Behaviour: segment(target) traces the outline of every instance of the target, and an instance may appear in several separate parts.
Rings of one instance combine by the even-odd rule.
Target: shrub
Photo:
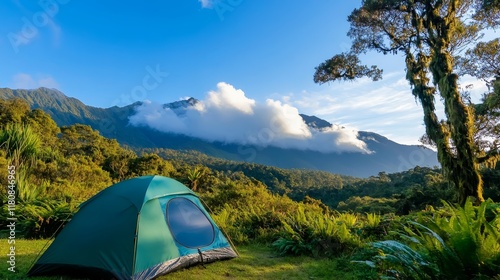
[[[18,214],[18,220],[19,230],[25,238],[49,238],[56,234],[62,227],[62,225],[69,221],[76,210],[75,206],[62,201],[58,201],[45,199],[46,200],[35,200],[28,203],[19,204],[16,209],[16,214]],[[7,221],[6,218],[8,214],[6,207],[5,206],[0,215],[3,221]]]
[[[275,240],[283,229],[279,213],[262,207],[249,205],[236,207],[226,204],[224,208],[212,216],[217,225],[237,244],[245,244],[250,242],[269,243]]]
[[[301,205],[295,213],[287,215],[282,221],[285,230],[283,236],[273,243],[273,247],[282,255],[288,254],[297,255],[328,256],[339,255],[343,253],[352,251],[355,248],[359,247],[361,243],[359,237],[351,232],[350,227],[354,226],[355,219],[351,216],[345,215],[341,215],[337,217],[316,211],[308,211]]]

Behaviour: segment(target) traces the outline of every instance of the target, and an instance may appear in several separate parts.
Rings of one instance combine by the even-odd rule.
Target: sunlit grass
[[[239,257],[234,259],[212,263],[202,266],[197,266],[177,271],[156,279],[199,279],[203,280],[214,279],[337,279],[376,279],[374,272],[366,269],[366,267],[353,264],[346,258],[328,259],[316,259],[308,257],[281,257],[277,255],[267,245],[249,245],[238,247]],[[38,254],[47,243],[47,240],[16,240],[16,273],[8,272],[7,255],[7,250],[9,246],[6,239],[0,239],[2,251],[0,258],[0,278],[9,280],[26,279],[26,274]],[[35,277],[34,280],[67,280],[71,278],[59,277]]]

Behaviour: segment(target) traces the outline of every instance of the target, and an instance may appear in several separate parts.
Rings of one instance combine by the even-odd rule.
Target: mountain
[[[32,108],[39,108],[50,114],[59,126],[64,126],[80,123],[89,125],[100,132],[103,136],[116,139],[119,143],[135,148],[164,148],[178,150],[195,150],[211,156],[230,160],[251,162],[285,168],[301,168],[328,171],[334,173],[362,177],[367,177],[383,172],[387,173],[404,171],[416,166],[426,166],[430,167],[439,165],[435,152],[424,147],[413,145],[401,145],[376,133],[360,131],[358,138],[364,141],[373,153],[369,154],[355,152],[333,153],[324,153],[306,150],[286,149],[269,146],[262,147],[216,142],[210,142],[200,139],[172,133],[164,133],[145,127],[138,127],[130,125],[128,120],[130,116],[134,115],[136,107],[143,104],[139,102],[123,107],[98,108],[86,105],[77,99],[68,97],[59,91],[54,89],[41,88],[32,90],[14,90],[6,88],[0,88],[0,95],[1,99],[20,98],[26,100]],[[196,105],[199,101],[191,97],[190,99],[164,104],[164,108],[169,108],[178,114],[183,114],[188,107]],[[330,123],[321,118],[300,114],[306,124],[313,128],[320,129],[330,127]]]

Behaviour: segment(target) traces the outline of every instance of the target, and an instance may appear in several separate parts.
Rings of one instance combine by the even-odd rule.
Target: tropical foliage
[[[377,265],[380,271],[390,277],[408,279],[478,279],[482,276],[499,276],[500,266],[500,205],[488,200],[477,207],[473,206],[471,200],[467,200],[463,207],[455,206],[445,203],[442,209],[430,211],[421,215],[417,221],[410,221],[403,227],[404,231],[399,234],[400,240],[387,240],[374,242],[370,245],[379,251],[378,255],[366,263],[372,266]]]
[[[39,110],[31,110],[18,100],[0,100],[0,168],[4,170],[13,165],[18,166],[16,212],[19,233],[26,238],[42,238],[54,236],[78,209],[78,205],[111,184],[136,176],[155,174],[173,177],[195,190],[211,212],[215,221],[236,245],[258,243],[268,245],[279,255],[305,255],[316,258],[333,258],[347,267],[351,260],[373,257],[366,262],[376,267],[380,274],[396,277],[444,277],[456,271],[445,270],[448,257],[460,265],[461,271],[470,276],[484,275],[495,276],[498,266],[498,238],[500,230],[497,205],[491,201],[498,201],[500,194],[500,167],[482,169],[486,196],[492,198],[477,208],[469,202],[463,209],[439,200],[456,201],[453,189],[449,188],[445,176],[437,169],[419,167],[403,172],[391,174],[383,173],[364,179],[306,170],[287,170],[254,164],[232,162],[211,158],[196,152],[181,152],[154,149],[134,150],[121,146],[117,141],[105,138],[88,126],[80,125],[57,127],[49,115]],[[8,214],[5,198],[0,213],[0,226],[5,229]],[[404,270],[409,266],[396,262],[394,258],[415,263],[415,272]],[[384,255],[376,255],[370,247],[379,249]],[[7,184],[7,176],[0,176],[0,183]],[[404,248],[409,255],[403,255],[397,248]],[[2,197],[6,198],[6,189],[1,189]]]

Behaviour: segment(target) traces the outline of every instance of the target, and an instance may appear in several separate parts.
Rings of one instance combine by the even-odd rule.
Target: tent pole
[[[219,225],[217,225],[222,232],[225,236],[232,247],[232,249],[236,252],[237,256],[241,256],[240,255],[230,237],[223,228]],[[212,215],[214,215],[213,211],[211,209],[208,205],[202,198],[198,196],[199,199],[209,212]]]
[[[59,225],[59,226],[49,238],[32,262],[28,271],[30,271],[33,267],[40,257],[42,253],[49,243],[65,224],[67,224],[67,222],[64,222]],[[70,211],[64,221],[67,221],[70,217],[75,215],[77,213],[73,213]]]
[[[132,270],[132,274],[131,276],[133,277],[135,273],[135,269],[137,252],[137,248],[138,234],[140,218],[140,211],[137,215],[137,221],[135,233],[134,240],[134,244],[133,259]]]

